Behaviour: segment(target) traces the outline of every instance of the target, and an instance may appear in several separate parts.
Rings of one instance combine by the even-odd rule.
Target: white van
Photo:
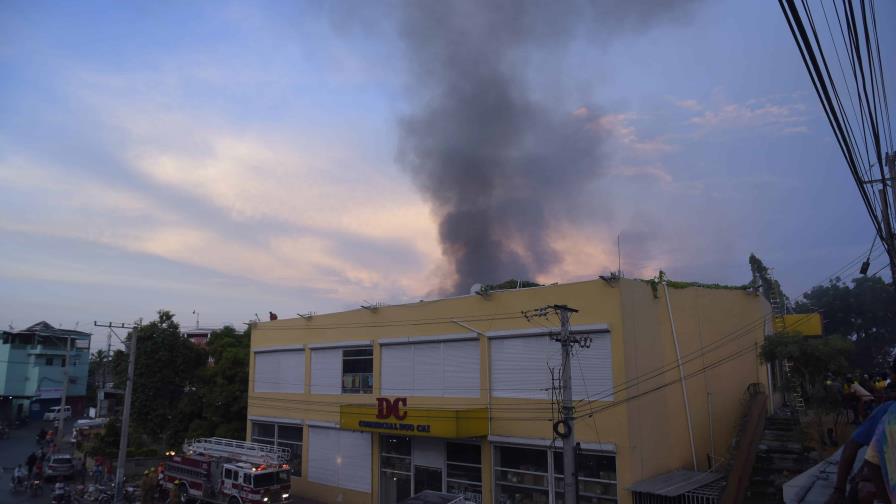
[[[63,408],[59,406],[51,407],[50,410],[44,414],[43,419],[45,421],[55,421],[59,420],[60,416],[60,410]],[[70,406],[64,406],[62,413],[64,419],[69,419],[72,415]]]

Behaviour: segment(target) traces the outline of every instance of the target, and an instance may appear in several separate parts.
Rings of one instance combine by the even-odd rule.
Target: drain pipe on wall
[[[690,444],[692,455],[693,470],[698,471],[695,446],[694,437],[685,378],[683,370],[679,345],[677,334],[673,317],[667,284],[663,281],[664,296],[666,300],[667,307],[675,348],[677,361],[677,365],[679,372],[688,427]]]

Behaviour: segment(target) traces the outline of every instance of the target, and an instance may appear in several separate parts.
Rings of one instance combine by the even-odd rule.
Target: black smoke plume
[[[620,33],[641,29],[653,20],[681,14],[683,2],[652,1],[558,2],[514,0],[454,0],[441,2],[409,1],[401,4],[400,31],[407,55],[408,83],[415,95],[414,112],[401,119],[398,160],[430,203],[438,222],[442,252],[454,267],[453,293],[464,293],[473,282],[495,283],[511,277],[533,279],[559,258],[547,232],[567,216],[574,215],[589,196],[584,190],[602,173],[601,140],[594,113],[586,108],[574,110],[545,98],[544,83],[564,79],[564,75],[546,76],[536,64],[552,54],[562,57],[568,44],[579,36],[601,42]],[[582,62],[594,70],[597,62]]]

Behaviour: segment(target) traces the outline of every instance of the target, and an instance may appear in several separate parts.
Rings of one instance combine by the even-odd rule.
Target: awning
[[[676,497],[722,478],[723,474],[712,472],[699,472],[684,470],[678,470],[634,483],[629,487],[629,491],[669,497]]]
[[[375,432],[406,436],[420,436],[444,438],[468,438],[486,436],[488,432],[488,412],[487,408],[467,409],[409,408],[405,407],[407,401],[401,402],[390,400],[389,404],[396,404],[395,409],[390,406],[382,407],[371,405],[340,405],[340,429]],[[386,402],[386,398],[377,398],[381,402]]]

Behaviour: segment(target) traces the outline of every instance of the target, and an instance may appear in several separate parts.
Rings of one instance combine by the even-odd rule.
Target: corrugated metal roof
[[[13,331],[3,331],[3,333],[12,334],[34,334],[46,336],[64,337],[69,336],[75,338],[90,338],[90,333],[69,329],[60,329],[53,326],[45,321],[41,321],[21,330]]]
[[[632,492],[649,493],[649,494],[672,497],[681,495],[689,491],[718,480],[722,478],[723,474],[712,472],[699,472],[684,470],[677,470],[637,482],[629,487]]]

